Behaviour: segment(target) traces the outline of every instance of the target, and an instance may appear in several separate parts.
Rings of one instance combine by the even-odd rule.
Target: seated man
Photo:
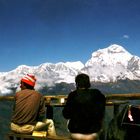
[[[63,113],[64,118],[69,119],[68,128],[71,134],[71,138],[74,140],[96,140],[98,139],[98,135],[101,130],[105,111],[105,106],[106,100],[104,95],[97,89],[89,89],[90,87],[90,83],[89,76],[85,74],[79,74],[75,79],[77,89],[69,94],[67,100],[67,101],[62,113]]]
[[[21,81],[20,86],[21,90],[15,94],[15,102],[13,110],[13,112],[11,120],[11,130],[17,133],[30,134],[35,130],[36,131],[40,131],[42,130],[47,131],[48,135],[56,135],[56,133],[54,125],[53,120],[49,119],[45,119],[45,101],[43,96],[38,92],[34,90],[34,88],[36,80],[35,76],[31,74],[27,74],[26,76],[21,79]],[[38,123],[41,122],[42,120],[42,123]]]

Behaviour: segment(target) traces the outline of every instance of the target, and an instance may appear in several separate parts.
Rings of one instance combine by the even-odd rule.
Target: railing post
[[[120,104],[114,104],[114,110],[113,114],[114,112],[114,118],[119,112],[119,110]]]
[[[53,107],[50,105],[46,105],[46,118],[48,119],[52,119],[53,121]]]
[[[52,119],[53,121],[53,106],[51,106],[51,98],[46,98],[46,107],[45,105],[46,109],[46,118],[48,119]]]

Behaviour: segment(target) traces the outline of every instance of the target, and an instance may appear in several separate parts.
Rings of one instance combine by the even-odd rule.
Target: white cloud
[[[123,38],[128,39],[129,39],[129,35],[123,35]]]

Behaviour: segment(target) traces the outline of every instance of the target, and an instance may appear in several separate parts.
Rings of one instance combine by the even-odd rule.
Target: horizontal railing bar
[[[14,96],[0,96],[0,101],[7,100],[7,101],[10,100],[8,101],[14,100]]]
[[[140,99],[140,93],[130,93],[126,94],[109,94],[105,95],[107,100],[106,102],[106,106],[113,106],[114,108],[114,116],[118,113],[119,109],[119,107],[120,105],[129,103],[128,100],[136,100]],[[67,99],[67,95],[45,95],[44,97],[45,99],[46,107],[52,106],[53,107],[61,107],[65,106],[65,103]],[[0,96],[0,101],[5,101],[5,100],[9,101],[13,101],[14,100],[14,96]]]
[[[109,100],[136,100],[140,99],[140,93],[129,93],[125,94],[111,94],[106,96],[106,99]]]
[[[140,99],[140,93],[127,93],[125,94],[107,94],[105,95],[107,100],[133,100]],[[55,100],[60,99],[62,98],[67,99],[67,95],[44,95],[45,99]],[[0,96],[0,100],[14,100],[14,96]]]

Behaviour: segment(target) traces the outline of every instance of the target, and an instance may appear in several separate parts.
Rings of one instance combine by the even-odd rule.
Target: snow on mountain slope
[[[83,67],[84,69],[84,64],[82,62],[78,61],[76,62],[66,62],[65,65],[69,67],[76,68],[74,69],[81,70]]]
[[[120,64],[126,67],[128,62],[132,57],[132,55],[128,52],[121,46],[114,44],[112,45],[111,45],[107,48],[103,49],[99,49],[98,51],[92,53],[92,56],[90,60],[89,59],[85,65],[86,67],[91,66],[93,66],[93,63],[100,63],[100,65],[115,66],[113,65]]]
[[[14,90],[19,90],[19,86],[20,80],[24,75],[28,73],[32,73],[36,75],[37,79],[36,87],[34,88],[39,89],[47,85],[48,86],[53,86],[57,83],[63,82],[70,83],[74,83],[74,80],[76,75],[81,72],[87,73],[90,77],[91,81],[108,83],[106,82],[114,82],[120,79],[140,80],[140,58],[132,55],[121,46],[117,45],[118,44],[113,44],[106,48],[97,50],[96,52],[93,52],[91,57],[85,64],[85,65],[81,62],[80,61],[74,62],[60,62],[55,64],[51,63],[44,63],[38,66],[31,66],[21,65],[19,66],[15,69],[11,71],[3,73],[0,73],[0,95],[8,94],[12,92]]]
[[[128,69],[127,68],[129,62],[133,56],[123,48],[123,47],[116,44],[112,44],[114,45],[111,45],[107,48],[98,50],[98,51],[92,53],[92,55],[91,59],[89,59],[85,65],[85,67],[82,71],[87,73],[89,74],[92,81],[105,82],[114,82],[120,79],[126,79],[126,78],[130,79],[134,79],[135,76],[134,76],[132,72]]]
[[[35,88],[38,89],[39,89],[47,85],[48,86],[52,86],[56,84],[57,83],[64,82],[69,83],[73,83],[75,77],[80,70],[80,69],[84,67],[84,64],[83,64],[79,61],[75,62],[65,62],[67,63],[60,62],[55,64],[51,63],[45,63],[35,67],[23,65],[17,67],[16,69],[9,72],[4,73],[0,73],[0,94],[9,94],[11,93],[13,89],[15,89],[19,90],[19,86],[21,78],[28,73],[32,73],[36,75],[37,81]]]
[[[134,55],[128,63],[127,69],[128,69],[134,74],[135,78],[133,79],[138,79],[139,81],[140,77],[140,58],[136,56],[135,57]]]

